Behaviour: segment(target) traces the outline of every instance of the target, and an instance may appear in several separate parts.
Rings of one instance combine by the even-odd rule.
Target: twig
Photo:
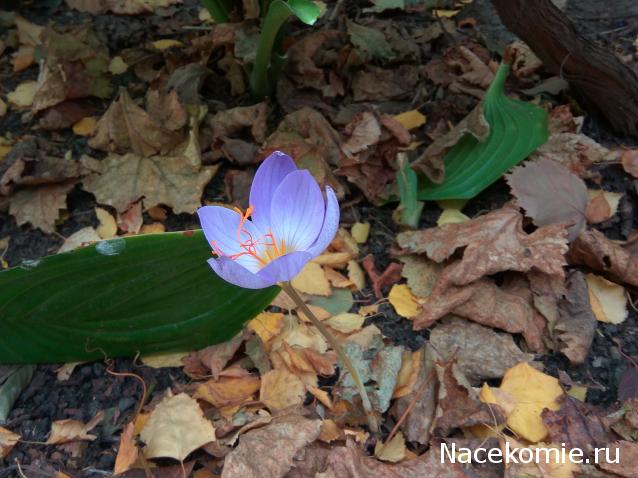
[[[359,393],[368,421],[368,426],[373,434],[379,434],[379,426],[364,385],[358,372],[338,341],[333,334],[330,333],[321,321],[319,321],[289,282],[283,282],[281,287],[297,305],[301,309],[305,316],[309,318],[311,322],[326,339],[336,353],[339,359],[350,373]]]

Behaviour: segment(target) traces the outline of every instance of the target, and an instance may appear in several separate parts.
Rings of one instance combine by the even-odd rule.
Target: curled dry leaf
[[[88,423],[84,423],[78,420],[69,419],[59,420],[52,423],[52,429],[46,444],[51,445],[58,445],[80,440],[86,440],[91,441],[97,438],[95,435],[90,435],[89,432],[99,424],[104,417],[104,411],[99,411]]]
[[[566,167],[551,159],[543,158],[537,161],[528,162],[513,169],[511,173],[505,177],[517,202],[533,220],[537,226],[545,226],[551,224],[564,224],[568,226],[570,240],[575,239],[583,228],[585,224],[586,211],[589,200],[587,188],[583,180],[573,173]]]
[[[527,354],[521,351],[510,334],[498,333],[491,329],[469,321],[457,318],[445,319],[431,330],[430,343],[436,355],[437,359],[447,361],[452,359],[456,360],[458,368],[470,382],[477,384],[485,380],[501,378],[508,369],[521,362],[527,362],[533,360],[533,354]]]
[[[123,473],[129,470],[137,460],[138,458],[139,451],[135,443],[134,436],[134,423],[130,421],[124,428],[121,435],[113,473],[116,475]]]
[[[465,247],[462,260],[447,267],[444,275],[438,281],[436,288],[445,288],[448,284],[463,285],[473,282],[483,276],[510,270],[524,272],[536,270],[552,275],[563,277],[564,273],[563,268],[566,264],[564,256],[567,251],[566,231],[564,225],[550,225],[541,227],[531,234],[524,233],[522,226],[523,217],[518,211],[507,207],[494,211],[465,223],[451,224],[419,231],[408,231],[399,234],[397,238],[399,244],[406,252],[419,254],[424,253],[431,259],[437,262],[442,262],[454,254],[457,249]]]
[[[269,424],[261,428],[249,431],[242,435],[239,440],[239,445],[230,453],[225,458],[222,478],[282,478],[291,469],[295,455],[307,445],[318,438],[321,430],[321,420],[311,420],[298,415],[286,415],[272,420]]]
[[[48,185],[37,187],[30,187],[19,190],[9,199],[9,213],[15,217],[18,225],[29,223],[47,233],[53,233],[55,230],[55,222],[60,218],[60,210],[66,209],[66,198],[68,193],[74,186],[74,182],[67,182],[67,183]]]
[[[589,297],[592,310],[597,319],[602,322],[616,324],[622,323],[627,317],[627,299],[625,289],[621,286],[593,274],[587,274],[586,279],[589,290]]]
[[[599,231],[593,229],[584,232],[574,241],[567,256],[569,263],[575,265],[582,265],[601,273],[614,281],[638,286],[638,256],[633,255],[619,244],[607,239],[604,234]]]
[[[448,314],[452,314],[469,319],[480,324],[501,329],[511,333],[521,333],[531,350],[538,351],[543,350],[542,335],[544,320],[538,321],[538,314],[528,300],[500,288],[490,279],[483,278],[473,283],[463,287],[449,287],[442,292],[433,293],[423,304],[422,312],[413,320],[413,330],[421,330],[428,327],[434,322]]]
[[[172,150],[184,140],[184,135],[180,132],[173,131],[162,126],[153,118],[133,101],[126,90],[122,90],[118,99],[111,104],[106,112],[98,122],[94,138],[89,139],[89,145],[93,148],[109,152],[126,153],[132,152],[144,157],[160,154],[165,154]]]
[[[554,327],[554,331],[559,350],[569,359],[572,364],[580,364],[584,362],[591,346],[596,328],[596,318],[592,311],[588,286],[583,273],[579,271],[573,271],[568,277],[566,283],[566,294],[560,301],[558,305],[558,319]]]
[[[389,264],[383,273],[379,273],[375,267],[373,255],[369,254],[363,260],[362,264],[368,275],[371,281],[374,293],[378,300],[383,298],[383,293],[382,289],[399,281],[401,277],[402,266],[400,264],[393,262]]]
[[[249,334],[245,333],[240,333],[230,340],[222,343],[210,346],[197,352],[196,355],[203,365],[210,370],[214,380],[218,379],[220,374],[244,342],[249,338]]]
[[[224,409],[232,411],[237,407],[245,403],[253,400],[255,394],[259,391],[261,383],[260,378],[247,372],[242,369],[237,368],[232,376],[221,377],[217,380],[213,379],[207,381],[198,386],[194,394],[194,398],[201,399],[224,411]]]
[[[165,397],[154,409],[140,433],[140,437],[147,447],[143,450],[145,458],[170,457],[182,462],[189,454],[207,443],[215,441],[215,431],[212,424],[204,416],[196,400],[183,393],[177,395]]]

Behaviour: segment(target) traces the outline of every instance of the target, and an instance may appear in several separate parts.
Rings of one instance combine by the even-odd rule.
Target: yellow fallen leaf
[[[313,386],[306,386],[307,390],[316,398],[327,408],[331,411],[333,407],[333,404],[328,392],[317,387]]]
[[[616,324],[622,323],[627,318],[627,298],[623,287],[606,279],[590,273],[586,275],[586,280],[588,285],[590,302],[592,309],[597,319],[602,322]]]
[[[407,350],[403,352],[402,358],[401,367],[397,376],[397,381],[393,393],[392,398],[395,399],[408,395],[412,390],[417,380],[421,365],[422,349],[412,352]]]
[[[20,439],[20,435],[16,434],[5,428],[0,427],[0,459],[5,458],[11,451],[15,445]]]
[[[148,421],[150,417],[150,413],[140,413],[135,417],[134,424],[134,436],[138,436]]]
[[[432,10],[432,12],[435,17],[444,18],[451,18],[457,15],[460,11],[461,10],[455,9],[436,9]]]
[[[4,116],[6,114],[7,110],[7,106],[5,102],[1,99],[0,100],[0,117]]]
[[[217,380],[211,379],[198,386],[194,394],[194,398],[201,399],[211,404],[220,409],[236,407],[246,402],[253,400],[253,396],[260,388],[260,377],[248,373],[247,375],[239,377],[222,377]]]
[[[139,452],[134,439],[134,423],[130,421],[124,428],[121,435],[113,473],[116,475],[127,472],[138,459]]]
[[[348,273],[348,277],[355,286],[358,291],[364,289],[366,284],[365,277],[363,270],[359,264],[354,260],[349,260],[347,267]]]
[[[77,122],[73,125],[72,129],[75,134],[79,136],[88,136],[94,133],[97,125],[98,118],[93,116],[89,116],[83,118]]]
[[[557,444],[549,443],[540,443],[526,446],[513,438],[505,435],[500,441],[500,445],[504,455],[508,446],[510,450],[519,449],[515,456],[520,456],[521,458],[517,464],[513,462],[506,465],[506,469],[510,470],[505,475],[512,476],[530,478],[573,478],[580,470],[579,464],[570,460],[569,454],[569,450]],[[533,459],[531,462],[525,463],[530,455]],[[564,458],[561,450],[565,449]],[[527,453],[521,450],[529,450]],[[538,459],[534,458],[538,455]]]
[[[173,396],[167,396],[156,406],[139,436],[146,445],[143,451],[145,458],[151,458],[166,457],[175,459],[181,462],[192,452],[206,444],[216,440],[215,431],[211,422],[204,417],[201,409],[196,400],[183,393]]]
[[[444,209],[441,214],[437,220],[437,225],[440,226],[447,224],[452,224],[465,222],[470,220],[470,218],[464,214],[458,209]]]
[[[389,301],[397,313],[398,314],[406,318],[412,318],[419,314],[419,304],[416,297],[412,293],[408,285],[404,284],[394,284],[388,296]]]
[[[319,306],[314,305],[310,304],[306,304],[310,310],[318,320],[322,321],[332,316],[331,315],[330,312]],[[305,322],[310,322],[310,320],[299,307],[296,311],[300,319]]]
[[[95,211],[99,224],[96,230],[99,236],[103,239],[109,239],[115,237],[117,234],[117,224],[115,218],[106,210],[102,208],[96,207]]]
[[[421,113],[415,109],[394,116],[394,119],[403,125],[406,129],[411,130],[419,127],[426,123],[426,116]]]
[[[13,145],[12,141],[2,137],[0,137],[0,161],[2,161],[6,155],[11,150]]]
[[[343,268],[348,262],[352,257],[350,253],[346,252],[334,252],[330,253],[324,253],[313,259],[312,261],[323,266],[328,266],[338,268]]]
[[[585,402],[588,389],[587,387],[580,385],[572,385],[567,394],[572,397],[582,402]]]
[[[345,435],[343,432],[335,422],[331,419],[324,419],[321,424],[321,429],[319,437],[319,440],[328,443],[341,438]]]
[[[162,223],[156,222],[155,223],[147,224],[142,225],[141,229],[140,230],[140,234],[151,234],[164,233],[165,231],[165,227]]]
[[[507,425],[520,436],[533,443],[542,440],[548,433],[541,416],[543,409],[557,410],[561,407],[556,401],[563,393],[557,379],[541,372],[532,367],[527,363],[523,362],[507,370],[501,383],[500,390],[508,393],[515,399],[515,406],[507,418]]]
[[[327,296],[331,294],[331,287],[320,264],[313,262],[308,262],[301,271],[291,282],[293,287],[299,291],[304,293],[316,295]]]
[[[509,393],[497,388],[490,387],[488,384],[484,383],[479,393],[479,398],[482,403],[498,405],[503,411],[506,417],[515,409],[515,401],[513,396]],[[472,426],[468,428],[472,435],[478,438],[484,439],[491,438],[499,438],[505,425],[493,423],[491,424],[481,424]]]
[[[262,376],[260,394],[260,401],[269,408],[271,412],[276,412],[290,407],[302,405],[305,397],[305,387],[302,381],[294,374],[285,369],[276,369],[268,372]]]
[[[280,333],[284,324],[284,315],[281,313],[263,312],[259,314],[247,324],[247,328],[257,334],[265,345],[269,342],[269,341]]]
[[[358,244],[362,244],[366,243],[369,235],[370,229],[370,223],[363,223],[357,222],[352,226],[351,231],[351,236]]]
[[[52,429],[46,444],[51,445],[64,444],[72,441],[83,440],[91,441],[98,438],[94,435],[87,434],[104,418],[104,412],[100,411],[86,424],[78,420],[69,419],[59,420],[52,423]]]
[[[339,272],[330,267],[325,266],[324,271],[325,275],[331,285],[336,288],[348,288],[355,285],[352,282],[352,281]]]
[[[384,444],[380,441],[376,443],[374,453],[376,458],[380,460],[395,463],[404,459],[406,455],[406,449],[404,435],[399,431],[390,441]]]
[[[126,72],[128,68],[128,66],[125,62],[121,56],[116,56],[111,59],[108,69],[110,73],[114,75],[118,75],[122,74]]]
[[[65,381],[69,379],[76,367],[85,362],[69,362],[71,363],[66,363],[62,365],[62,366],[55,370],[57,379],[59,381]]]
[[[291,346],[295,346],[312,349],[320,353],[326,352],[327,348],[327,343],[324,337],[318,332],[316,328],[308,326],[304,323],[296,323],[285,326],[281,334],[274,339],[273,344],[273,349],[278,349],[283,341],[284,341]]]
[[[188,355],[188,352],[177,352],[173,353],[167,353],[150,355],[141,357],[141,361],[146,365],[152,368],[156,369],[170,367],[181,367],[184,365],[182,359]]]
[[[325,324],[338,331],[347,334],[355,331],[361,329],[365,320],[364,317],[356,313],[342,313],[324,321]]]
[[[367,305],[359,307],[358,313],[367,317],[368,316],[378,314],[379,304],[370,304],[372,305]]]
[[[350,254],[351,258],[358,256],[359,252],[359,247],[357,243],[349,232],[345,228],[341,227],[338,230],[336,235],[331,244],[334,249],[340,252],[346,252]]]
[[[18,85],[15,90],[7,94],[7,100],[13,105],[21,108],[25,108],[31,106],[34,98],[37,87],[37,82],[33,80],[28,80]]]
[[[172,47],[183,47],[184,45],[182,42],[174,39],[162,39],[151,42],[151,44],[155,49],[163,51]]]

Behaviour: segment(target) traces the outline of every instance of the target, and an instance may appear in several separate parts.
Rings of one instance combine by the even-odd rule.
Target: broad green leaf
[[[321,14],[321,10],[317,4],[310,0],[288,0],[287,6],[297,18],[306,24],[313,25],[317,20]]]
[[[0,272],[0,363],[66,362],[102,358],[104,353],[110,357],[197,349],[229,339],[249,320],[269,304],[278,291],[277,287],[259,290],[245,290],[229,284],[214,274],[206,262],[212,255],[201,231],[136,236],[105,241],[74,251],[51,256]]]
[[[472,198],[498,179],[503,173],[524,159],[537,148],[546,142],[548,137],[546,112],[541,108],[532,104],[508,98],[504,93],[504,84],[510,70],[510,65],[501,64],[498,71],[483,100],[483,114],[490,127],[490,134],[483,143],[468,133],[450,149],[444,157],[445,169],[445,178],[442,184],[434,184],[423,176],[420,177],[419,200],[464,199]]]
[[[25,364],[27,365],[16,366],[8,373],[4,379],[0,379],[0,424],[5,422],[15,402],[22,391],[30,382],[35,370],[35,365]]]

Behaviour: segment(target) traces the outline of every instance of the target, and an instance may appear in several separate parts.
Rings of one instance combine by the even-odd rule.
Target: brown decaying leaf
[[[606,425],[599,415],[601,413],[589,404],[584,403],[568,395],[564,395],[558,399],[561,404],[559,411],[544,409],[541,414],[549,436],[549,441],[553,443],[560,443],[569,449],[577,448],[588,454],[592,452],[595,447],[603,447],[611,440],[611,436],[606,429]]]
[[[511,335],[496,332],[490,328],[458,318],[446,319],[432,329],[429,342],[436,353],[437,359],[445,361],[455,359],[456,365],[466,378],[475,385],[481,384],[484,380],[501,378],[506,370],[521,362],[533,361],[534,355],[523,353],[514,342]]]
[[[424,152],[414,161],[410,164],[413,168],[421,172],[429,178],[433,183],[442,183],[445,177],[445,169],[443,159],[448,150],[458,143],[461,138],[467,134],[470,134],[481,141],[485,140],[489,134],[490,130],[489,125],[483,114],[482,106],[480,104],[451,130],[428,146]]]
[[[259,391],[261,382],[260,378],[244,371],[236,376],[222,377],[218,380],[212,379],[199,385],[196,390],[194,397],[205,401],[220,409],[227,409],[231,410],[241,405],[246,402],[253,400],[255,394]]]
[[[604,457],[602,461],[597,463],[600,469],[613,473],[616,476],[620,476],[624,478],[633,478],[638,476],[638,444],[636,443],[623,440],[611,443],[608,443],[606,447],[609,449],[609,462]]]
[[[164,457],[173,458],[182,462],[190,453],[204,445],[215,440],[215,431],[211,422],[206,419],[196,400],[183,393],[173,396],[167,396],[156,406],[140,433],[140,437],[147,447],[143,450],[145,458],[153,458]]]
[[[55,222],[60,216],[60,210],[66,209],[66,198],[68,193],[74,186],[73,181],[68,183],[56,184],[38,187],[31,187],[22,189],[15,193],[10,199],[9,213],[15,217],[18,225],[29,223],[34,227],[39,228],[46,233],[53,233],[55,230]]]
[[[207,125],[211,128],[212,132],[213,141],[235,135],[244,129],[249,128],[253,137],[257,143],[261,143],[264,141],[267,127],[266,122],[268,111],[268,107],[267,103],[263,102],[252,106],[242,107],[237,107],[222,111],[208,117],[206,121]],[[253,162],[255,158],[246,158],[244,162]]]
[[[583,273],[579,271],[572,271],[566,281],[567,292],[558,305],[559,316],[554,328],[555,336],[558,343],[559,350],[569,359],[572,364],[580,364],[584,362],[588,354],[597,326],[597,321],[590,304],[588,286]]]
[[[449,478],[469,478],[459,463],[450,463],[443,460],[440,454],[440,446],[432,446],[426,453],[413,459],[403,461],[395,464],[382,462],[370,457],[352,441],[348,440],[345,446],[336,446],[329,447],[321,443],[314,444],[307,448],[304,453],[297,456],[292,470],[287,474],[285,478],[303,478],[316,476],[352,478],[421,478],[426,477]]]
[[[180,4],[183,0],[130,0],[123,2],[120,0],[65,0],[68,6],[79,11],[94,14],[101,14],[111,12],[120,15],[134,15],[153,12],[155,8],[163,8],[175,4]]]
[[[48,109],[39,121],[40,126],[46,130],[58,130],[70,127],[81,119],[94,114],[94,108],[90,104],[78,101],[65,101]]]
[[[147,108],[149,116],[157,122],[163,127],[171,131],[178,131],[188,124],[188,114],[179,101],[177,91],[173,90],[167,93],[161,90],[149,90],[146,97]]]
[[[200,153],[195,132],[191,132],[187,142],[168,155],[145,157],[134,154],[117,155],[111,154],[101,161],[85,156],[81,158],[82,164],[94,173],[83,179],[84,189],[95,194],[99,203],[114,206],[118,212],[126,211],[131,204],[143,197],[145,209],[162,204],[172,207],[175,213],[192,213],[200,206],[203,189],[218,169],[219,165],[202,167]]]
[[[111,104],[109,108],[98,122],[95,134],[89,141],[89,145],[93,148],[109,152],[126,153],[132,152],[145,157],[157,154],[165,154],[177,147],[184,139],[184,133],[173,131],[162,126],[143,109],[132,100],[127,91],[123,88],[118,99]]]
[[[422,312],[413,320],[413,330],[421,330],[428,327],[437,320],[448,314],[452,314],[463,317],[484,325],[501,329],[511,333],[521,333],[531,350],[538,351],[543,349],[541,336],[544,325],[544,321],[527,300],[514,293],[499,288],[491,279],[483,278],[471,284],[461,287],[448,287],[429,296],[423,304]]]
[[[287,52],[288,59],[286,71],[288,77],[291,78],[298,87],[312,88],[322,92],[324,96],[335,96],[337,93],[327,80],[328,73],[316,65],[313,59],[315,53],[327,42],[332,41],[342,36],[342,32],[335,30],[322,30],[320,31],[311,32],[303,37],[289,48]]]
[[[134,423],[130,421],[124,428],[121,435],[113,473],[116,475],[128,471],[137,460],[139,452],[134,440]]]
[[[46,444],[51,445],[58,445],[80,440],[86,440],[91,441],[97,438],[95,435],[91,435],[88,433],[101,422],[104,416],[104,411],[99,411],[88,423],[84,423],[78,420],[69,419],[59,420],[52,423],[52,429]]]
[[[572,244],[567,257],[569,264],[585,266],[604,275],[613,281],[638,286],[638,256],[633,255],[621,245],[606,238],[604,234],[599,231],[592,229],[582,233]]]
[[[375,295],[378,299],[383,299],[383,294],[382,289],[398,282],[401,278],[402,265],[394,262],[390,263],[383,273],[379,273],[376,268],[374,262],[374,256],[370,254],[363,259],[362,264],[363,267],[366,271],[370,279]]]
[[[489,425],[495,427],[505,422],[505,413],[497,406],[481,402],[475,389],[473,389],[456,365],[456,361],[453,359],[446,362],[435,361],[435,368],[439,384],[437,408],[433,428],[437,436],[447,436],[458,427],[468,427],[481,424]]]
[[[352,82],[352,88],[354,101],[385,101],[402,98],[413,93],[418,81],[418,71],[415,65],[404,64],[392,69],[385,69],[375,66],[368,65],[358,70],[354,75]]]
[[[126,211],[117,214],[117,224],[118,228],[125,232],[132,234],[138,234],[143,224],[142,209],[142,201],[138,201],[130,205],[130,206]]]
[[[638,178],[638,150],[627,150],[622,153],[621,158],[621,163],[624,170],[634,178]]]
[[[587,188],[583,180],[574,174],[564,166],[550,159],[544,158],[537,161],[529,162],[515,168],[506,178],[512,192],[518,203],[534,221],[535,225],[542,226],[553,224],[564,224],[568,226],[569,233],[568,237],[570,241],[576,238],[585,225],[585,214],[589,200]]]
[[[251,335],[245,331],[235,336],[233,339],[219,344],[210,346],[195,353],[196,357],[200,360],[202,364],[210,370],[214,380],[218,380],[220,374],[241,346]]]
[[[321,420],[311,420],[298,415],[286,415],[272,420],[272,422],[261,428],[249,431],[240,437],[238,446],[230,453],[225,458],[222,478],[279,478],[285,476],[293,465],[293,457],[308,444],[317,439],[321,429]]]
[[[463,223],[451,224],[419,231],[408,231],[399,234],[397,238],[399,244],[407,253],[425,253],[431,259],[437,262],[441,262],[449,258],[457,249],[465,247],[462,260],[448,266],[435,287],[440,290],[449,284],[458,285],[468,284],[483,276],[509,270],[524,272],[535,270],[560,277],[564,276],[563,266],[566,264],[564,256],[567,251],[566,228],[562,225],[550,225],[541,227],[531,234],[524,233],[522,226],[523,217],[517,210],[507,207],[490,212],[480,217]]]

